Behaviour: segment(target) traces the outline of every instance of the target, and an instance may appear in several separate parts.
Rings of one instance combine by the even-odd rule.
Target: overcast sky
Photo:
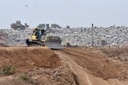
[[[23,24],[26,23],[27,23],[31,26],[29,27],[36,27],[38,24],[43,23],[56,23],[63,27],[67,26],[65,25],[69,25],[72,27],[90,27],[92,23],[97,26],[103,26],[103,27],[115,25],[121,25],[128,26],[128,0],[1,0],[0,5],[0,28],[9,28],[11,23],[15,22],[17,20],[21,20]],[[24,6],[27,5],[28,7]]]

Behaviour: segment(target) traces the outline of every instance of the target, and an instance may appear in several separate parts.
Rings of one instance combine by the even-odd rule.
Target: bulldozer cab
[[[36,38],[36,40],[41,40],[41,38],[43,35],[47,35],[45,34],[45,30],[43,29],[37,29],[37,28],[33,30],[33,32],[32,36],[35,36]]]

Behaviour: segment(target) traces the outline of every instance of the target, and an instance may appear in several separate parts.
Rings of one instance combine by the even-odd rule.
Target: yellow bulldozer
[[[51,36],[53,35],[47,36],[46,34],[46,30],[37,28],[34,28],[33,31],[32,35],[28,38],[27,37],[26,42],[27,46],[46,46],[50,48],[51,49],[62,49],[63,47],[61,43],[62,41],[60,37],[58,36]]]

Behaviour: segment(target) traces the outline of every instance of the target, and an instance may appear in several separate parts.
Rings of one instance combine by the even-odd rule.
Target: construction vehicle
[[[46,35],[47,31],[46,33],[47,30],[36,28],[34,28],[33,31],[32,35],[27,39],[26,40],[26,44],[29,46],[46,46],[50,48],[51,49],[62,49],[63,47],[61,44],[62,41],[60,37],[58,36],[51,36],[53,35],[48,36]]]

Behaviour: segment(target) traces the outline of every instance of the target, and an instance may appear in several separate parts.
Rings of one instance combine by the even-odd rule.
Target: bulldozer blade
[[[46,46],[50,48],[51,49],[63,49],[63,45],[62,47],[61,43],[53,42],[46,42],[45,45]]]

